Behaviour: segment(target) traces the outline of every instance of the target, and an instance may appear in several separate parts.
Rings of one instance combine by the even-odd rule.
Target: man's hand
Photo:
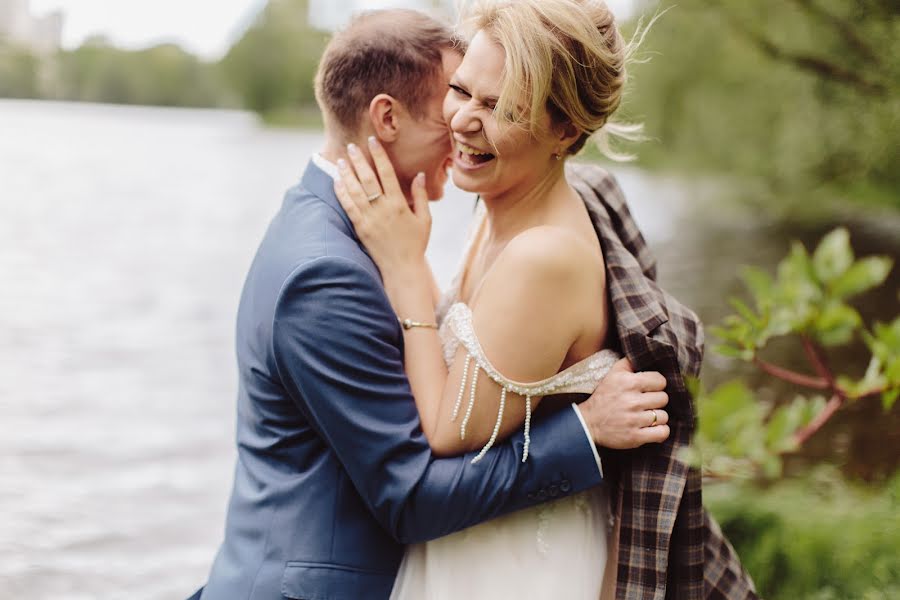
[[[664,391],[667,379],[657,372],[647,372],[635,373],[627,357],[617,362],[602,380],[590,398],[578,406],[596,444],[610,449],[632,449],[648,443],[658,443],[667,439],[670,433],[668,425],[668,413],[661,409],[668,404],[668,396]]]

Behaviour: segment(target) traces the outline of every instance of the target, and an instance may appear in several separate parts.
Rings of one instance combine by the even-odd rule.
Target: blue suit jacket
[[[520,433],[494,448],[479,464],[471,465],[469,457],[434,459],[423,434],[403,366],[402,330],[385,294],[377,267],[363,250],[333,192],[331,177],[310,163],[300,185],[288,191],[282,207],[270,225],[247,276],[239,307],[236,340],[239,375],[237,432],[238,458],[224,537],[202,596],[204,600],[266,599],[355,600],[388,598],[405,544],[436,538],[482,521],[548,499],[549,493],[571,494],[598,484],[601,478],[588,440],[574,411],[565,409],[534,423],[529,459],[522,464],[523,439]]]

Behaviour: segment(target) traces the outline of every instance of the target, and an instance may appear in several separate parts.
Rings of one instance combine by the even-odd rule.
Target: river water
[[[221,535],[234,458],[233,435],[236,382],[232,333],[239,291],[256,246],[285,189],[297,181],[309,157],[320,145],[321,134],[267,130],[247,113],[0,100],[0,598],[180,598],[191,592],[205,577]],[[680,179],[654,176],[633,168],[614,167],[638,221],[660,259],[661,282],[712,323],[728,311],[725,297],[738,291],[737,268],[742,262],[772,266],[785,252],[792,237],[812,243],[834,223],[788,227],[767,223],[754,211]],[[847,411],[808,452],[843,464],[850,474],[872,478],[896,468],[900,419],[861,407]],[[429,253],[440,281],[446,285],[454,270],[472,207],[470,196],[452,189],[433,209],[436,225]],[[881,223],[853,222],[851,229],[859,253],[900,254],[900,241]],[[887,319],[896,313],[897,270],[886,292],[862,299],[863,316]],[[710,380],[720,380],[735,367],[707,353]],[[801,364],[790,349],[782,353],[786,364]],[[838,358],[860,367],[853,353]]]

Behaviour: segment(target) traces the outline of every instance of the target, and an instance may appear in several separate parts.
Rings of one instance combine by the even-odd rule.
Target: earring
[[[555,159],[554,160],[558,161],[562,160],[562,155],[559,153],[555,153],[551,156]]]

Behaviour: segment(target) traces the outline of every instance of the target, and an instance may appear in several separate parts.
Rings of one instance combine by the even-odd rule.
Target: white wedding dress
[[[599,600],[607,557],[607,539],[611,524],[607,486],[602,485],[593,489],[500,517],[432,541],[409,546],[402,561],[390,600]],[[445,360],[449,367],[461,343],[467,351],[467,363],[455,412],[464,428],[468,404],[474,401],[474,386],[479,376],[487,376],[501,386],[501,414],[507,391],[521,395],[526,403],[526,457],[530,432],[530,398],[565,393],[590,393],[619,357],[615,352],[603,350],[540,382],[529,384],[511,381],[496,370],[485,355],[472,325],[472,315],[467,305],[458,301],[459,275],[437,311]],[[493,437],[473,462],[477,462],[494,443]],[[571,440],[580,445],[584,440]]]

